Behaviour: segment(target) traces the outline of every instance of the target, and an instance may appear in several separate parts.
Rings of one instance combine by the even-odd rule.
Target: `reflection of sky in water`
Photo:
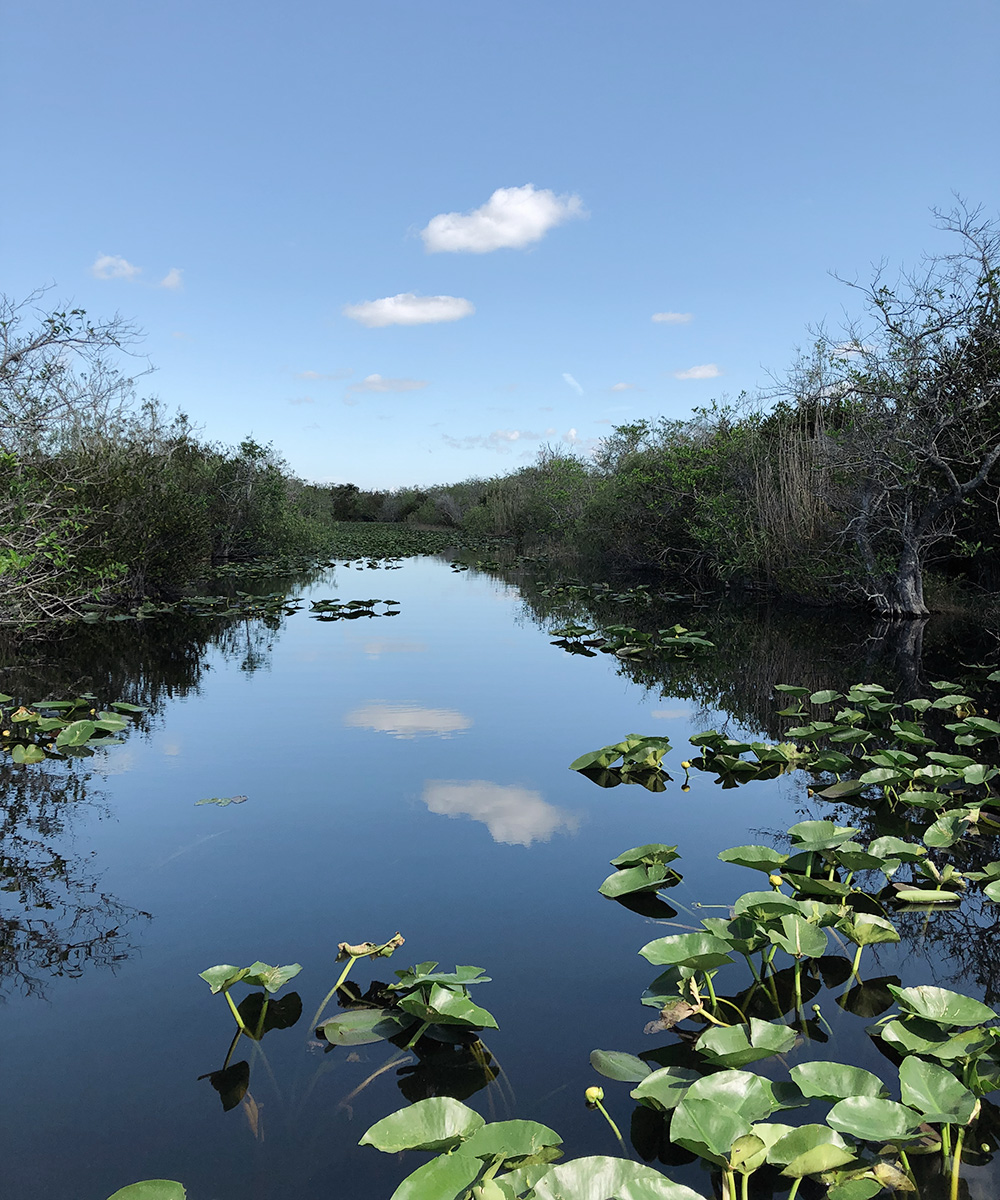
[[[383,732],[398,738],[413,738],[420,735],[432,735],[445,737],[468,728],[472,725],[472,719],[455,710],[427,708],[412,704],[390,704],[379,702],[370,702],[346,714],[343,722],[349,726]]]
[[[427,651],[427,644],[420,642],[411,642],[388,638],[366,640],[363,645],[364,652],[371,657],[379,657],[385,654],[408,653],[422,653]]]
[[[691,711],[687,708],[678,707],[680,708],[672,708],[653,710],[650,714],[653,718],[667,720],[674,720],[681,719],[688,716]]]
[[[502,785],[482,780],[455,781],[427,780],[422,798],[431,812],[451,817],[468,816],[485,824],[495,842],[528,846],[537,841],[549,841],[553,833],[563,829],[572,833],[578,826],[578,818],[572,813],[546,802],[539,793],[514,785]]]

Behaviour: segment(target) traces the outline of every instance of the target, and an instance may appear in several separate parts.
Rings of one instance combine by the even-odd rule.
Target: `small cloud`
[[[523,186],[497,189],[484,205],[466,213],[453,212],[436,215],[420,233],[428,252],[456,252],[485,253],[504,248],[521,248],[538,241],[551,229],[569,219],[585,215],[580,198],[575,195],[558,195],[547,189],[538,190],[530,183]]]
[[[624,382],[620,382],[613,385],[610,390],[613,392],[621,392],[629,390],[633,390],[637,387],[635,384]]]
[[[559,830],[575,832],[579,822],[576,816],[545,801],[540,793],[515,785],[503,785],[484,780],[451,781],[447,780],[427,780],[422,797],[430,812],[454,818],[467,816],[486,825],[494,841],[503,844],[529,846],[535,841],[546,842]]]
[[[445,443],[454,449],[468,450],[477,449],[491,449],[501,453],[508,453],[514,444],[527,440],[539,440],[543,435],[533,431],[512,429],[493,430],[489,435],[478,435],[456,438],[446,434],[442,436]]]
[[[315,403],[314,397],[306,396],[289,398],[288,403],[293,406],[310,405]]]
[[[413,293],[402,293],[397,295],[345,306],[342,311],[344,315],[370,328],[398,325],[409,326],[456,321],[473,314],[475,310],[474,305],[467,299],[444,295],[432,296],[419,296]]]
[[[328,373],[322,373],[310,370],[295,373],[296,378],[308,381],[338,381],[348,378],[353,374],[353,370],[349,369],[343,369]]]
[[[419,735],[426,735],[446,737],[469,728],[472,724],[472,719],[455,710],[426,708],[412,704],[390,704],[374,702],[362,706],[345,715],[344,722],[348,726],[386,733],[397,738],[411,739]]]
[[[593,453],[599,443],[599,439],[595,438],[585,438],[580,436],[576,428],[570,428],[566,433],[562,435],[562,442],[577,449],[582,453],[589,456]]]
[[[119,279],[132,280],[141,273],[141,268],[129,263],[124,257],[109,255],[99,255],[91,267],[91,273],[96,278],[104,280]]]
[[[689,709],[685,708],[670,708],[666,709],[654,710],[650,714],[653,718],[667,720],[675,720],[683,718],[689,715]]]
[[[571,374],[563,372],[562,377],[566,383],[576,391],[579,395],[583,395],[583,388]]]
[[[720,369],[714,364],[705,364],[691,367],[683,371],[674,372],[674,377],[680,380],[711,379],[719,376],[721,373]]]
[[[183,279],[182,281],[183,270],[172,266],[157,286],[170,290],[180,290],[183,286]]]
[[[170,334],[172,338],[180,340],[190,340],[190,335],[183,331],[174,331]]]
[[[543,412],[553,412],[555,407],[551,406],[540,406],[538,411]]]
[[[595,423],[600,424],[608,425],[613,424],[609,418],[600,418],[595,421]]]
[[[652,314],[651,320],[654,322],[673,324],[685,324],[690,322],[694,315],[690,313],[672,312],[659,312]]]
[[[371,374],[358,383],[350,385],[347,389],[348,393],[374,393],[407,392],[421,389],[428,386],[428,381],[404,378],[387,378],[377,374]]]

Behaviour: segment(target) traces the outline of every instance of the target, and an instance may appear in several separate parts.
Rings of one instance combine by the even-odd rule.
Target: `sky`
[[[999,6],[992,0],[685,0],[512,0],[500,5],[451,0],[289,0],[282,6],[251,0],[6,0],[0,55],[0,100],[6,119],[0,230],[0,290],[18,299],[46,287],[40,305],[76,304],[98,319],[120,312],[145,331],[141,351],[156,368],[138,387],[188,415],[209,441],[269,441],[302,478],[378,489],[490,476],[530,464],[544,444],[586,455],[617,423],[682,417],[714,400],[773,391],[816,325],[834,329],[858,309],[857,294],[833,275],[864,281],[882,259],[894,268],[949,249],[931,210],[951,208],[956,194],[994,214],[1000,210]]]

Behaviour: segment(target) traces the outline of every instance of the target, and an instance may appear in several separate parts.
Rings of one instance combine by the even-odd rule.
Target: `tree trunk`
[[[909,542],[903,547],[888,598],[890,602],[889,615],[910,618],[924,617],[930,614],[924,602],[921,558],[916,546]]]

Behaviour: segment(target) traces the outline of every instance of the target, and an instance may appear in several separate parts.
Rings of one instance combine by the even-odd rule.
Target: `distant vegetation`
[[[118,318],[95,325],[82,310],[45,312],[38,309],[41,292],[22,304],[0,301],[0,620],[9,624],[79,615],[96,603],[130,604],[145,597],[168,598],[211,566],[265,555],[316,550],[328,541],[332,508],[329,490],[297,480],[273,449],[248,438],[235,447],[202,440],[183,415],[168,419],[158,403],[138,398],[136,377],[121,368],[137,338],[134,330]]]
[[[958,238],[956,254],[925,261],[923,270],[889,287],[880,276],[860,290],[866,315],[837,339],[820,329],[811,352],[801,357],[772,397],[713,404],[685,420],[641,420],[616,427],[590,461],[547,447],[535,464],[487,481],[472,480],[448,487],[363,493],[349,483],[334,489],[335,513],[342,519],[446,524],[470,534],[499,534],[521,543],[589,555],[621,568],[650,568],[721,583],[748,583],[818,602],[866,605],[887,616],[925,615],[924,575],[931,567],[945,589],[1000,590],[998,459],[1000,455],[1000,230],[964,208],[942,218],[940,225]]]

